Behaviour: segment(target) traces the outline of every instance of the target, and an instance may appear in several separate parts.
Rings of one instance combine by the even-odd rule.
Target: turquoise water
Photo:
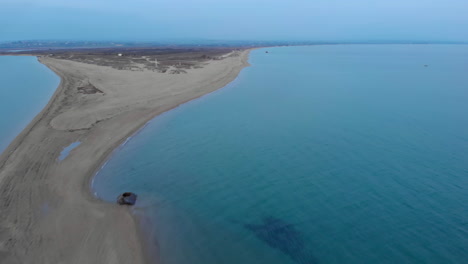
[[[0,154],[11,142],[32,120],[45,106],[56,89],[60,81],[59,77],[46,67],[38,62],[36,57],[24,56],[0,56],[0,148]]]
[[[121,192],[132,191],[140,195],[134,213],[144,216],[143,226],[150,239],[150,250],[161,264],[176,263],[206,264],[213,263],[338,263],[467,263],[468,251],[468,46],[392,45],[344,45],[336,46],[287,47],[253,50],[250,60],[252,66],[243,70],[238,79],[223,89],[157,117],[126,144],[118,149],[96,177],[93,186],[101,198],[113,202]]]

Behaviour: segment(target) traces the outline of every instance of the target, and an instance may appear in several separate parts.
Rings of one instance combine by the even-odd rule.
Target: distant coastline
[[[0,42],[0,54],[16,53],[21,54],[32,53],[36,55],[47,54],[47,52],[55,52],[59,50],[71,51],[76,50],[101,50],[110,49],[114,51],[120,50],[137,49],[181,49],[198,48],[202,47],[207,48],[242,48],[240,49],[252,48],[282,46],[324,45],[352,45],[375,44],[389,45],[392,44],[419,44],[423,45],[427,44],[436,45],[468,45],[467,41],[440,41],[418,40],[379,40],[357,41],[330,41],[324,40],[320,41],[302,40],[289,41],[273,40],[258,41],[248,40],[226,41],[228,40],[175,40],[153,41],[88,41],[66,40],[23,40],[19,41],[6,41]]]

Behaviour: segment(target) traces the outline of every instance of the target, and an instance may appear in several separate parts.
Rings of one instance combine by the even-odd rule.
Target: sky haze
[[[267,0],[181,0],[177,1],[121,0],[77,0],[73,1],[53,0],[0,0],[0,41],[27,40],[39,39],[84,40],[152,41],[174,39],[249,40],[287,40],[332,41],[399,40],[432,41],[468,41],[468,0],[398,0],[386,1],[364,0],[290,0],[286,1]]]

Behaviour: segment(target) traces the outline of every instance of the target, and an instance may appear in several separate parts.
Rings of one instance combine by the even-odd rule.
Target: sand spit
[[[248,66],[247,60],[249,51],[236,51],[224,57],[204,62],[201,66],[193,67],[178,74],[144,69],[136,71],[61,59],[51,56],[39,57],[40,61],[61,77],[61,83],[47,106],[10,145],[0,157],[0,263],[88,263],[145,263],[142,241],[138,235],[138,228],[129,208],[102,202],[93,196],[90,189],[90,179],[111,152],[153,117],[188,101],[218,89],[232,81],[244,67]],[[57,160],[63,148],[77,141],[82,143],[63,160]]]

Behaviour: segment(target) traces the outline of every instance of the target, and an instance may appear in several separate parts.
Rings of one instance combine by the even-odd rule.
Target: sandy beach
[[[140,70],[117,69],[112,67],[61,59],[51,56],[43,56],[38,59],[61,77],[61,83],[48,104],[0,156],[0,192],[2,200],[0,204],[0,263],[146,263],[147,259],[137,225],[129,207],[106,203],[96,198],[90,188],[90,182],[95,173],[112,152],[117,147],[152,118],[181,104],[223,87],[236,78],[240,71],[247,66],[249,50],[231,52],[225,56],[205,62],[199,67],[190,68],[181,73],[173,69],[166,72],[161,72],[144,69]],[[61,150],[74,142],[82,142],[63,161],[58,160]]]

